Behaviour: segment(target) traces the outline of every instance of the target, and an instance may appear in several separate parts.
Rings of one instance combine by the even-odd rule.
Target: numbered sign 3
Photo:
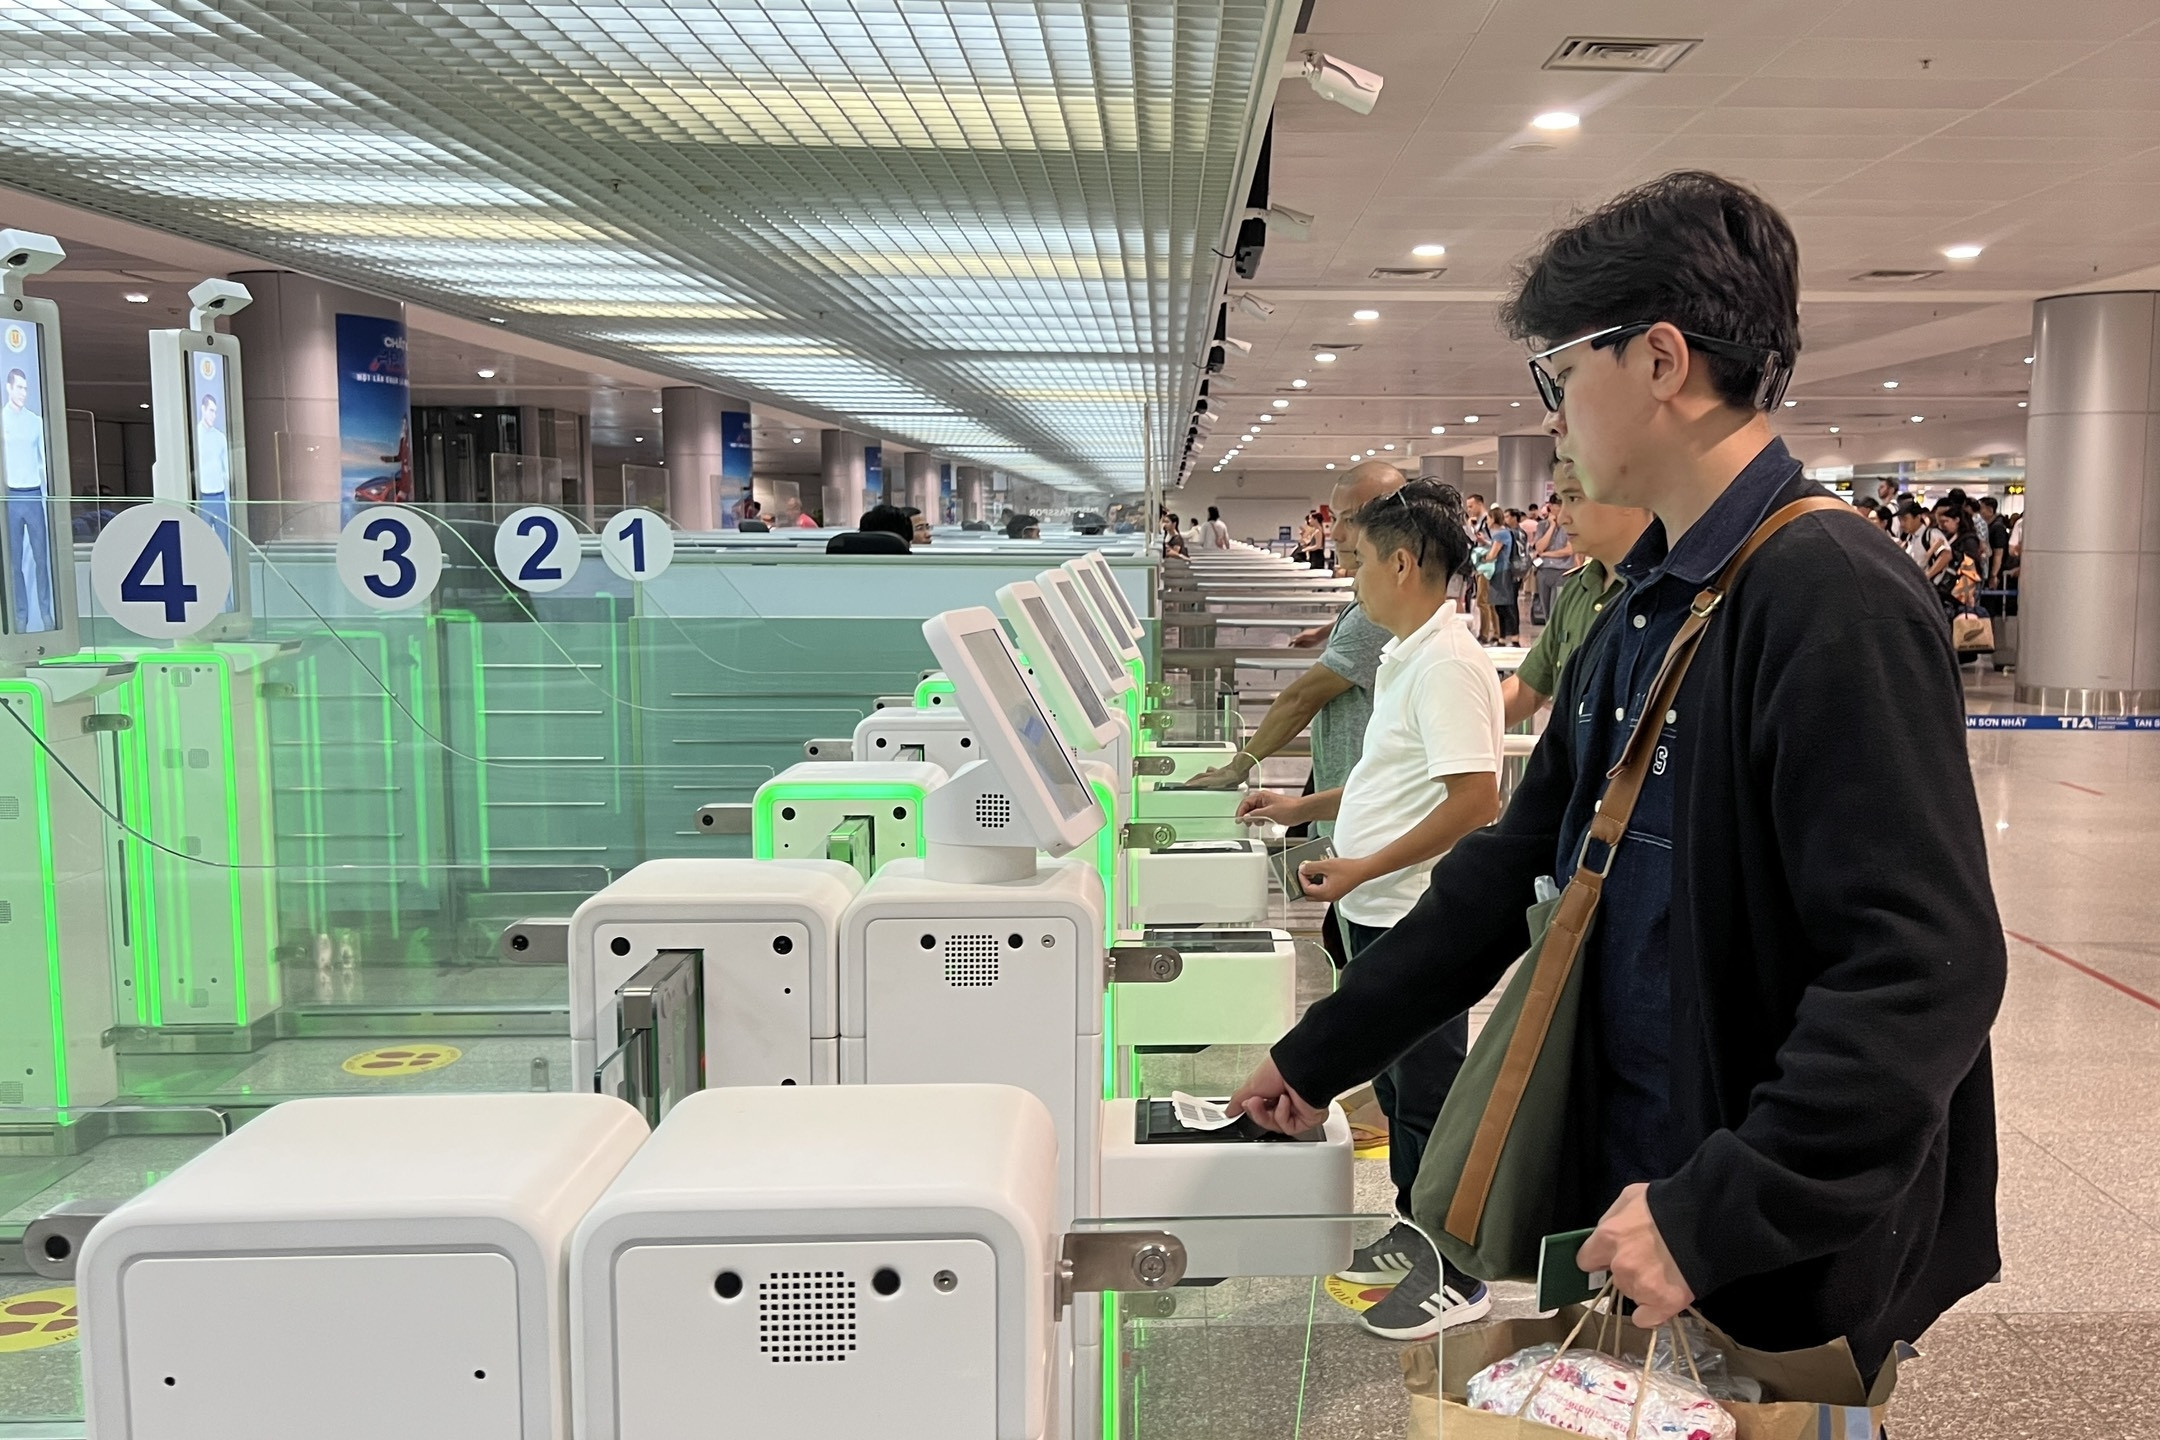
[[[173,504],[151,503],[124,509],[102,531],[93,545],[91,560],[93,592],[107,615],[131,632],[152,639],[178,638],[196,632],[222,612],[232,589],[231,559],[212,526],[192,511]]]
[[[373,609],[388,611],[405,609],[422,603],[434,592],[439,582],[443,561],[441,546],[430,523],[421,513],[400,507],[386,506],[363,509],[342,529],[337,548],[337,567],[341,580],[352,595]]]
[[[674,548],[673,532],[663,517],[646,509],[632,508],[621,511],[607,522],[601,537],[601,553],[608,567],[617,575],[628,580],[641,582],[654,579],[666,570],[671,562]]]
[[[534,506],[516,510],[499,525],[494,544],[495,561],[503,576],[520,589],[537,594],[558,590],[575,576],[581,557],[579,537],[570,519],[553,508]]]

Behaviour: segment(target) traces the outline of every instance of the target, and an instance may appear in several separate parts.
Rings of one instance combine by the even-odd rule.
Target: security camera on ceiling
[[[1299,60],[1291,61],[1285,68],[1285,78],[1297,77],[1306,80],[1318,95],[1361,114],[1371,114],[1384,84],[1384,77],[1329,55],[1308,50]]]
[[[1264,209],[1248,210],[1245,216],[1262,220],[1269,231],[1278,232],[1293,240],[1308,240],[1315,216],[1277,203]]]
[[[1240,310],[1255,319],[1269,319],[1275,312],[1275,307],[1249,292],[1241,292],[1232,297]]]
[[[1253,348],[1252,342],[1232,336],[1224,335],[1223,339],[1225,343],[1234,348],[1241,354],[1250,354]]]

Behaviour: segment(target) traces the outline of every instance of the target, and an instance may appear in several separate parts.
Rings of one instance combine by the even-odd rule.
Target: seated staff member
[[[1284,688],[1271,704],[1251,739],[1225,764],[1200,773],[1189,782],[1190,788],[1233,789],[1244,785],[1260,761],[1274,755],[1311,724],[1314,791],[1340,788],[1357,762],[1372,709],[1372,691],[1381,653],[1390,636],[1353,601],[1327,632],[1327,647],[1318,661]],[[1330,494],[1334,512],[1344,516],[1402,487],[1405,477],[1392,463],[1367,461],[1347,471]],[[1337,521],[1336,533],[1341,574],[1354,575],[1356,564],[1351,518]]]
[[[1616,568],[1653,519],[1649,510],[1598,503],[1587,498],[1569,460],[1559,459],[1553,465],[1554,509],[1574,555],[1589,557],[1569,573],[1551,601],[1546,626],[1517,671],[1502,683],[1506,722],[1511,728],[1533,717],[1557,691],[1562,670],[1604,608],[1624,587]]]
[[[1394,636],[1383,648],[1362,754],[1342,787],[1299,798],[1255,790],[1239,806],[1241,819],[1289,823],[1334,818],[1337,857],[1302,863],[1299,875],[1309,896],[1336,902],[1350,959],[1346,974],[1356,976],[1361,956],[1416,906],[1434,861],[1499,815],[1498,775],[1502,756],[1501,696],[1497,673],[1460,620],[1447,589],[1471,554],[1463,504],[1453,486],[1421,479],[1371,503],[1350,518],[1357,539],[1357,596],[1367,615]],[[1488,1313],[1491,1297],[1483,1283],[1444,1268],[1409,1224],[1411,1192],[1429,1135],[1468,1049],[1466,1010],[1443,1021],[1374,1078],[1374,1091],[1390,1125],[1390,1173],[1402,1222],[1356,1255],[1343,1277],[1357,1284],[1394,1284],[1389,1296],[1358,1317],[1368,1332],[1390,1339],[1421,1339]]]

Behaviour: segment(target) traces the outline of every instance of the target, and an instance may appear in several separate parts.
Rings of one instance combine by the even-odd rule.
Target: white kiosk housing
[[[568,1313],[563,1284],[574,1227],[648,1134],[641,1117],[616,1100],[578,1093],[309,1098],[278,1105],[110,1214],[93,1228],[81,1255],[79,1278],[88,1431],[102,1440],[224,1440],[236,1434],[352,1440],[417,1433],[485,1440],[564,1440],[568,1433]]]
[[[703,1092],[675,1108],[578,1227],[570,1267],[579,1440],[675,1440],[692,1435],[886,1437],[890,1440],[1038,1440],[1049,1426],[1055,1265],[1061,1233],[1053,1121],[1037,1098],[1007,1085],[932,1085]]]

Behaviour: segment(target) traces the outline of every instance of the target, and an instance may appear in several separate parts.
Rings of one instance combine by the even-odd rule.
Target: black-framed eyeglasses
[[[1761,366],[1753,399],[1754,409],[1775,410],[1791,377],[1791,368],[1778,351],[1680,330],[1690,345],[1708,352],[1757,363]],[[1594,349],[1608,348],[1649,331],[1658,321],[1641,321],[1607,327],[1533,355],[1527,361],[1540,398],[1548,412],[1559,412],[1565,396],[1565,385],[1543,364],[1551,357],[1574,346],[1587,343]]]

